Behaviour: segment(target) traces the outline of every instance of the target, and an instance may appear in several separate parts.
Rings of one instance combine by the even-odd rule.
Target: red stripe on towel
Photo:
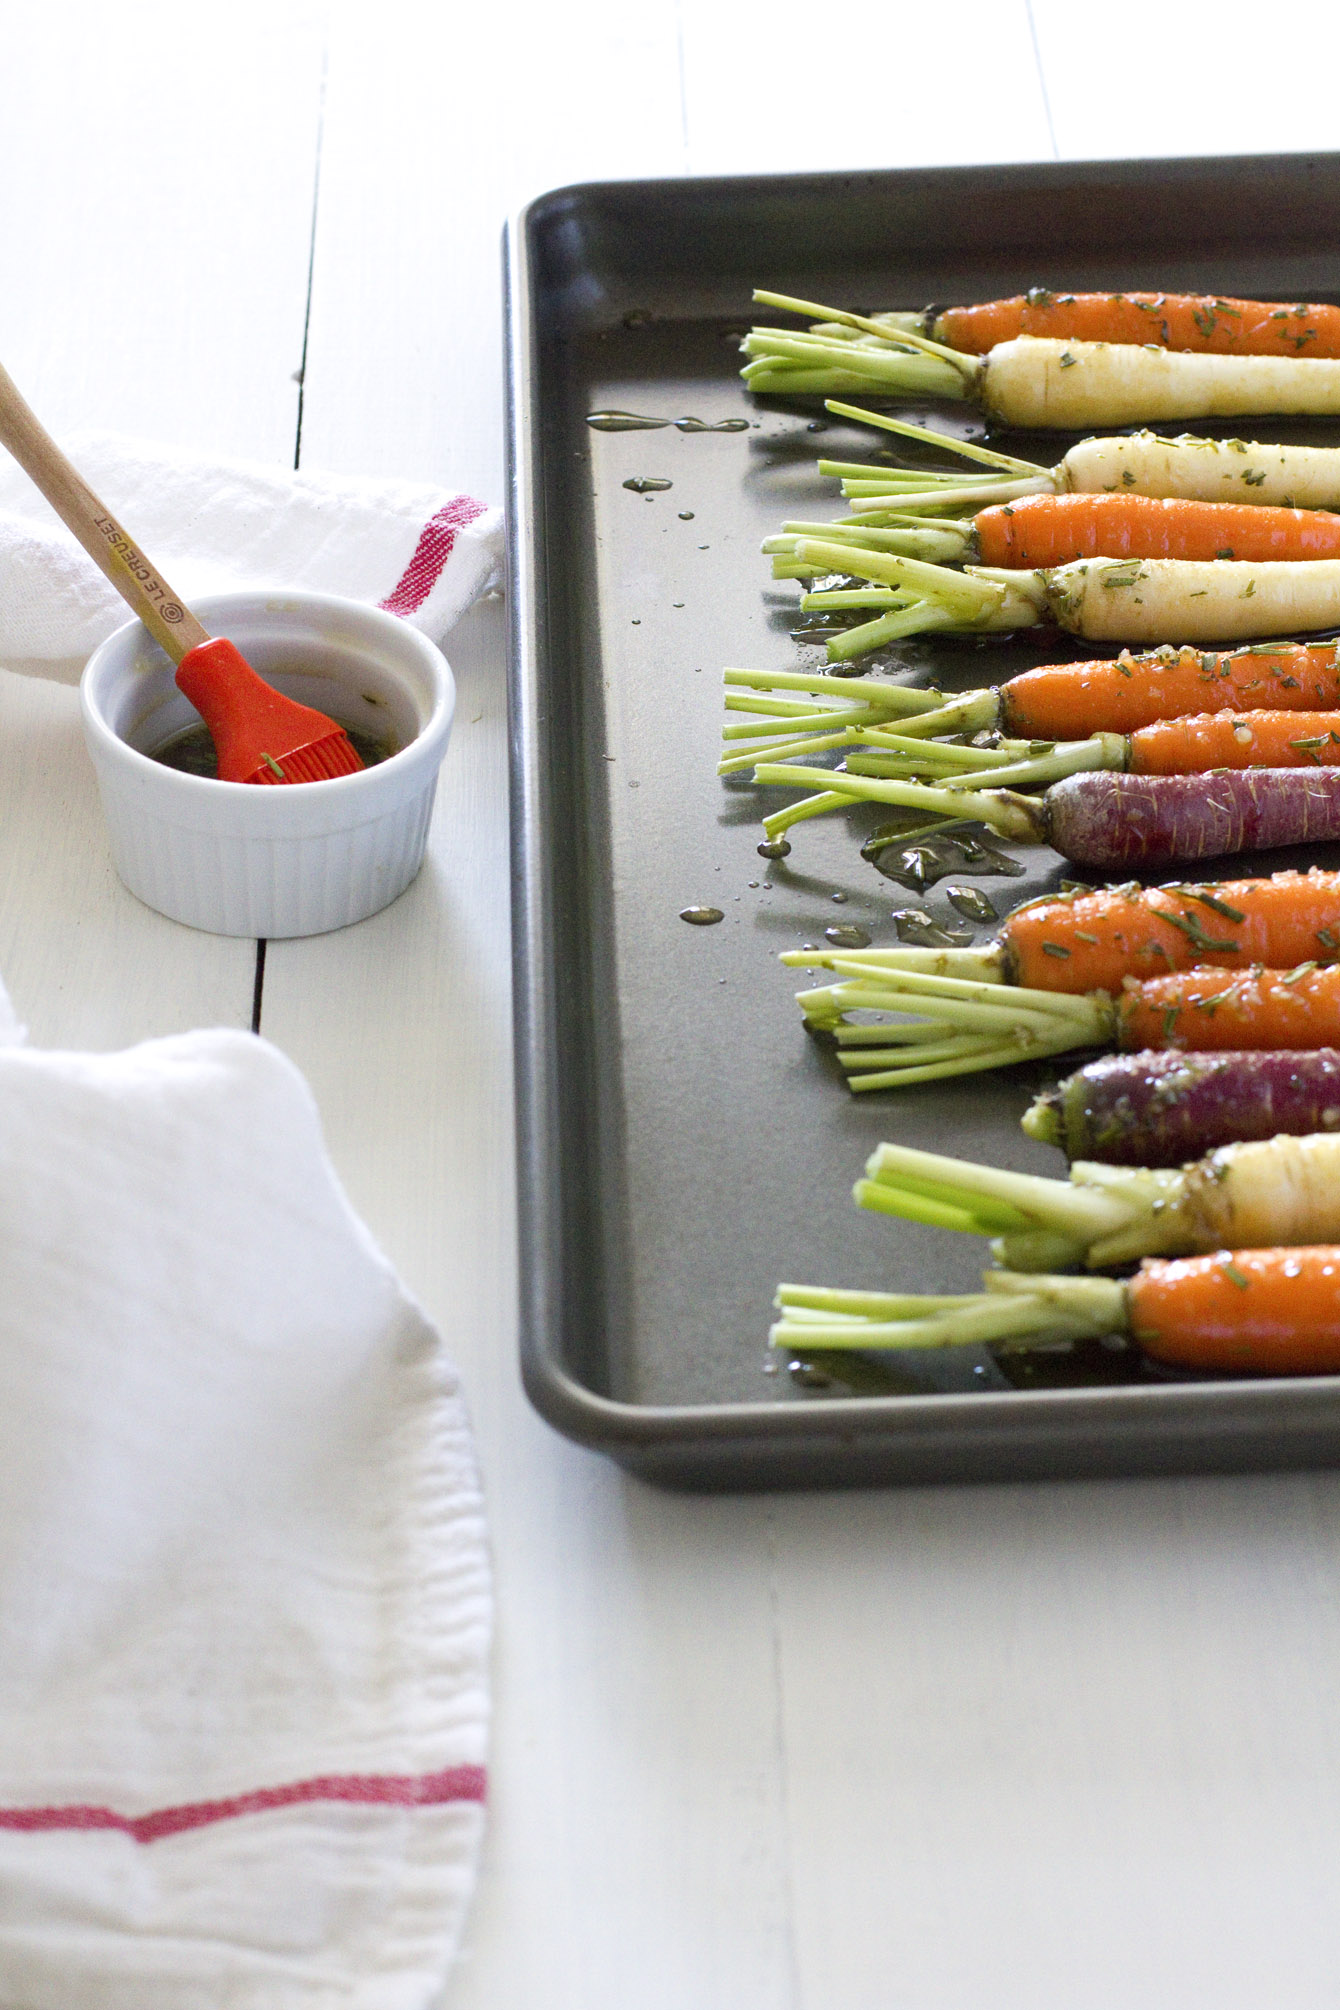
[[[464,1765],[425,1775],[332,1775],[254,1791],[222,1799],[182,1804],[131,1818],[106,1807],[78,1804],[0,1809],[0,1830],[39,1832],[59,1830],[112,1830],[143,1844],[235,1817],[311,1802],[329,1801],[372,1806],[419,1807],[485,1800],[486,1774],[482,1766]]]
[[[431,518],[421,531],[415,551],[404,573],[390,594],[379,605],[383,610],[406,617],[423,605],[451,555],[458,532],[485,513],[486,505],[463,495],[455,498]]]

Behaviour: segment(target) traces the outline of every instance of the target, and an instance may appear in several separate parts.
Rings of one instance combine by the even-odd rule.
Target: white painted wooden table
[[[352,1199],[448,1335],[471,1390],[494,1527],[499,1598],[492,1815],[475,1917],[445,2002],[457,2010],[1190,2010],[1332,2010],[1340,2001],[1340,1919],[1332,1879],[1340,1833],[1340,1479],[1333,1475],[733,1499],[661,1497],[552,1435],[525,1407],[515,1371],[503,664],[498,606],[469,617],[452,646],[462,697],[426,871],[396,907],[353,931],[269,950],[262,1028],[309,1073]],[[54,429],[99,425],[282,462],[433,478],[495,500],[502,493],[498,233],[506,212],[549,185],[608,176],[1335,146],[1335,9],[1306,0],[1284,36],[1237,38],[1257,12],[1130,0],[1118,16],[1085,0],[1006,0],[847,15],[783,0],[570,0],[566,7],[237,0],[228,8],[13,0],[0,79],[0,355]],[[111,875],[71,690],[0,675],[0,967],[36,1042],[105,1048],[200,1023],[250,1023],[254,951],[179,928],[138,906]]]

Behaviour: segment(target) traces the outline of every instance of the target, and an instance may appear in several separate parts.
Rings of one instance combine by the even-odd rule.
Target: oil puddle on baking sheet
[[[971,931],[946,929],[923,909],[903,909],[895,912],[893,917],[899,941],[910,945],[933,948],[968,947],[972,940]]]
[[[606,432],[619,432],[660,429],[668,426],[670,422],[666,419],[616,410],[607,410],[588,414],[586,422],[593,429]]]
[[[686,416],[673,420],[673,425],[683,433],[707,433],[724,434],[741,432],[749,429],[750,422],[744,418],[729,418],[715,422],[709,422],[694,417]]]
[[[983,839],[963,833],[914,842],[895,824],[882,826],[861,846],[861,855],[884,876],[913,892],[921,892],[952,872],[968,872],[992,876],[1022,876],[1027,870],[1015,858]]]
[[[607,432],[620,432],[674,428],[683,433],[736,433],[748,430],[750,422],[744,418],[729,418],[713,422],[688,415],[672,419],[616,410],[604,410],[586,414],[586,422],[592,429]]]
[[[972,921],[988,923],[999,919],[998,910],[988,895],[975,887],[948,885],[944,890],[949,901],[964,917]]]

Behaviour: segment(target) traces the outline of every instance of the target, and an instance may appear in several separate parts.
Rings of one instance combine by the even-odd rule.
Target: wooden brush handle
[[[178,663],[189,650],[210,637],[179,601],[137,545],[95,495],[46,432],[4,369],[0,366],[0,441],[26,471],[39,490],[172,660]]]

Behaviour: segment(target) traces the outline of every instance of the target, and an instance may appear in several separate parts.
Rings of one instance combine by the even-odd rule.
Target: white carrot
[[[846,541],[795,537],[792,542],[796,562],[817,572],[838,573],[876,582],[885,592],[862,596],[871,608],[886,604],[891,612],[833,636],[827,648],[831,661],[855,658],[893,638],[936,627],[975,632],[1024,628],[1049,618],[1070,632],[1092,642],[1193,645],[1298,635],[1340,624],[1340,560],[1259,561],[1147,559],[1082,559],[1060,567],[1030,571],[975,566],[954,571]],[[822,592],[805,595],[801,607],[822,611],[835,602]]]
[[[1061,626],[1088,640],[1139,643],[1233,641],[1301,634],[1333,626],[1340,618],[1340,560],[1243,562],[1160,560],[1131,561],[1081,560],[1046,573],[1048,609]],[[1010,585],[1010,575],[991,571],[986,576]]]
[[[1260,505],[1332,509],[1340,506],[1340,449],[1199,438],[1193,435],[1170,439],[1145,431],[1132,436],[1102,437],[1081,442],[1067,453],[1060,464],[1067,489],[1095,493],[1126,489],[1152,496],[1214,501],[1248,501]]]
[[[977,394],[987,413],[1014,426],[1076,430],[1141,420],[1238,417],[1255,414],[1340,414],[1340,359],[1199,354],[1117,344],[1070,342],[1023,336],[998,346],[986,357]]]
[[[1191,433],[1169,438],[1147,430],[1132,434],[1095,436],[1077,443],[1051,469],[836,399],[826,399],[826,408],[836,415],[926,444],[977,463],[974,473],[932,473],[924,469],[819,460],[819,472],[838,479],[863,528],[895,520],[903,526],[949,507],[961,509],[1038,492],[1087,493],[1130,492],[1147,496],[1303,508],[1340,509],[1340,448],[1206,438]]]

